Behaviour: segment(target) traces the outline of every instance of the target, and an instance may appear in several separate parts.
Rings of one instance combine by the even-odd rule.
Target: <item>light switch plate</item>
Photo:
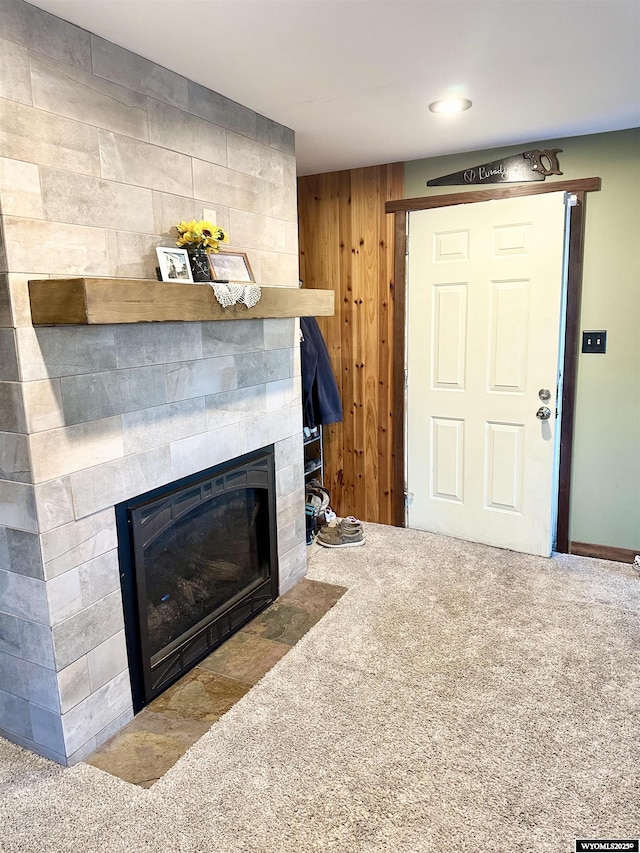
[[[583,331],[582,336],[582,353],[606,353],[606,343],[607,333],[604,329],[600,331]]]

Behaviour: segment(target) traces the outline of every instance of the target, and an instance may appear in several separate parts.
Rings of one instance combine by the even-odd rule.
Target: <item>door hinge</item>
[[[567,196],[567,206],[569,207],[573,207],[577,206],[578,202],[578,198],[576,194],[574,193],[568,193]]]
[[[414,499],[414,493],[405,490],[404,493],[404,503],[406,508],[410,506],[412,503]]]
[[[408,368],[405,367],[404,372],[404,387],[405,391],[408,390]]]

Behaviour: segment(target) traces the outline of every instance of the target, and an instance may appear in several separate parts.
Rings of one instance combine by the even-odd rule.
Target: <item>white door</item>
[[[556,498],[560,335],[564,286],[565,193],[552,193],[411,212],[409,216],[407,367],[407,442],[408,526],[528,553],[550,556],[554,534]],[[551,411],[548,420],[539,420],[537,411],[545,406]]]

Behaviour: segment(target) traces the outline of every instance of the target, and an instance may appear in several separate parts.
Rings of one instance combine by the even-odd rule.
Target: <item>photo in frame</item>
[[[184,282],[193,283],[193,277],[187,251],[185,249],[168,247],[156,247],[162,281],[169,282]]]
[[[239,251],[234,251],[226,250],[215,253],[209,253],[209,263],[211,271],[212,280],[253,283],[255,281],[246,253]]]

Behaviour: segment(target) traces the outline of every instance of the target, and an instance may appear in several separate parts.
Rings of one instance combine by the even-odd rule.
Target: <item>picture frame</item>
[[[209,262],[212,279],[236,282],[251,283],[255,281],[248,258],[245,252],[230,250],[209,253]]]
[[[157,247],[156,251],[158,259],[162,281],[176,283],[193,283],[193,278],[187,250],[175,247]]]

